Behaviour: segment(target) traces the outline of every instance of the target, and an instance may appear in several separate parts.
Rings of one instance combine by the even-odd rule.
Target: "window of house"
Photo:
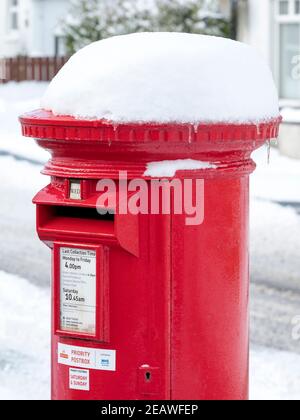
[[[277,58],[276,57],[277,64],[278,82],[281,100],[300,101],[300,0],[277,0],[276,15],[277,31],[278,35]]]
[[[279,14],[281,15],[285,15],[289,14],[289,0],[281,0],[279,3]]]
[[[9,0],[8,19],[9,30],[11,31],[15,31],[19,29],[19,0]]]

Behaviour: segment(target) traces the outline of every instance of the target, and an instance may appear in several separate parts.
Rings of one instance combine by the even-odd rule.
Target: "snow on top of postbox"
[[[279,117],[278,96],[270,69],[256,51],[246,44],[222,38],[192,34],[166,33],[141,33],[114,37],[94,43],[76,53],[55,77],[42,100],[42,108],[52,111],[56,115],[68,115],[83,119],[104,119],[115,122],[199,123],[258,123]]]

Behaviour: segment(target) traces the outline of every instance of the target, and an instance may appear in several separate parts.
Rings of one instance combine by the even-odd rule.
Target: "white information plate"
[[[69,388],[75,390],[89,391],[90,389],[89,374],[89,370],[78,369],[70,368],[69,371]]]
[[[96,333],[96,251],[84,249],[66,248],[60,248],[60,329],[63,331],[85,333],[92,335]]]
[[[80,369],[105,370],[103,371],[116,371],[116,351],[112,350],[92,348],[73,346],[61,343],[58,343],[58,350],[57,348],[58,355],[58,363],[63,365]]]
[[[70,199],[77,200],[81,200],[81,182],[79,181],[71,181],[70,184]]]

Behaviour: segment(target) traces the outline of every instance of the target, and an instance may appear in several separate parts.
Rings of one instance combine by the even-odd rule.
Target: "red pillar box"
[[[181,399],[248,399],[249,293],[248,243],[249,175],[256,167],[250,157],[252,151],[278,135],[279,119],[261,125],[203,125],[199,126],[168,124],[121,124],[117,126],[105,121],[84,121],[69,117],[55,117],[52,113],[41,110],[22,116],[21,120],[24,136],[35,138],[40,146],[51,152],[52,157],[42,173],[51,176],[51,183],[34,198],[37,208],[37,230],[40,238],[51,248],[53,257],[52,391],[52,399],[162,399],[174,400]],[[147,181],[151,203],[151,162],[173,160],[179,169],[172,180],[192,180],[192,198],[197,201],[197,193],[204,190],[201,215],[196,226],[187,221],[187,214],[177,214],[174,190],[172,194],[170,214],[164,214],[161,208],[157,214],[122,214],[119,207],[126,191],[132,199],[134,192],[128,191],[130,180],[137,179]],[[97,192],[97,182],[104,179],[115,180],[116,190]],[[95,209],[108,206],[113,214],[99,215]],[[182,161],[186,159],[201,161],[197,169]],[[157,180],[164,178],[158,167]]]

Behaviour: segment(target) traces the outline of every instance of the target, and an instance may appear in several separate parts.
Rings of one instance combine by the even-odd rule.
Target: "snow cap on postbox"
[[[141,33],[114,37],[94,43],[76,53],[61,70],[51,83],[42,101],[42,107],[57,116],[66,115],[83,120],[105,120],[116,123],[133,123],[226,124],[252,124],[267,123],[279,118],[278,94],[270,70],[265,62],[254,49],[245,44],[227,39],[202,35],[173,33]]]

